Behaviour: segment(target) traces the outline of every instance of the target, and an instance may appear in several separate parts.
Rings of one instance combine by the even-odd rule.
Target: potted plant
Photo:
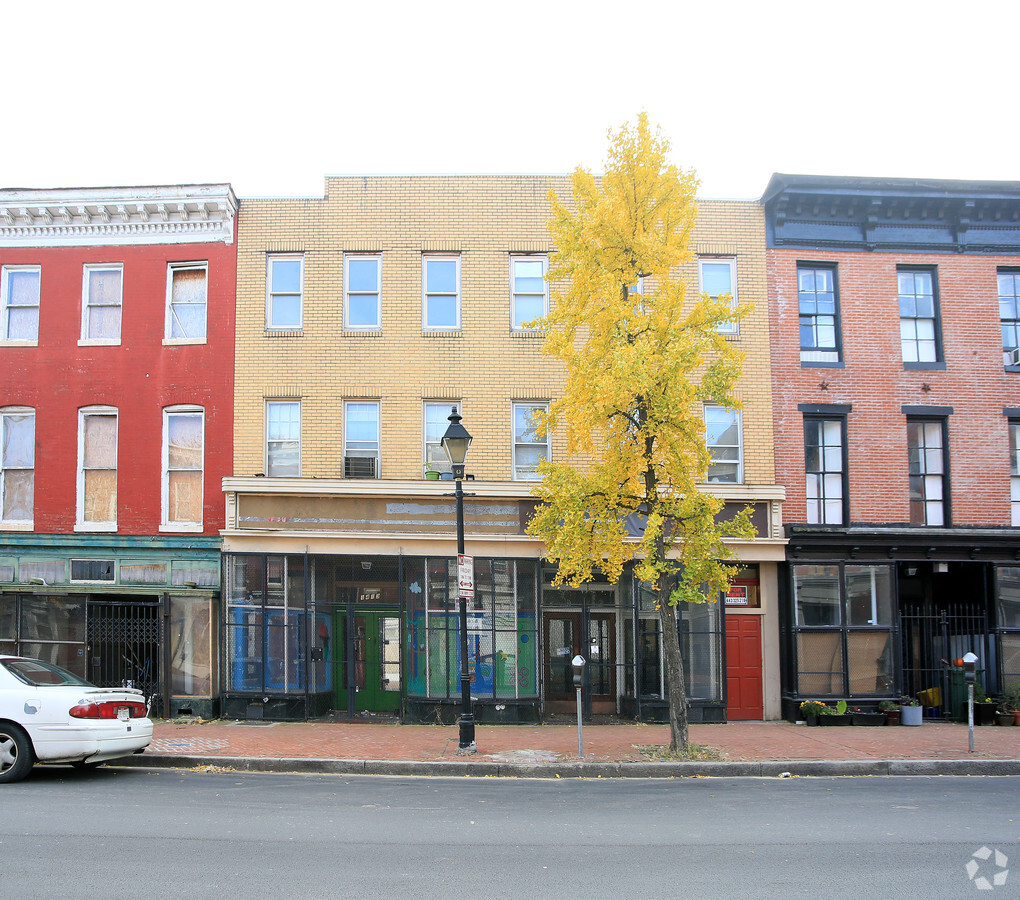
[[[805,700],[799,705],[800,712],[805,721],[808,726],[817,726],[819,716],[824,714],[823,710],[826,710],[826,705],[823,701],[817,700]]]
[[[818,725],[833,726],[849,725],[851,722],[851,717],[847,712],[847,704],[845,700],[840,700],[833,706],[824,705],[818,720]]]
[[[882,700],[879,704],[879,709],[885,717],[887,725],[899,725],[901,720],[900,704],[896,701],[890,700]]]
[[[1012,726],[1014,723],[1014,711],[1010,708],[1005,696],[999,699],[996,707],[995,720],[996,725],[1001,726]]]
[[[426,462],[425,467],[425,480],[440,480],[440,472],[434,468],[430,462]]]
[[[1005,691],[1003,701],[1007,710],[1012,712],[1014,717],[1014,725],[1020,726],[1020,682],[1016,682]]]
[[[851,710],[851,718],[853,726],[878,726],[885,725],[886,721],[885,715],[881,712],[853,707]]]
[[[900,699],[900,709],[901,725],[908,726],[920,726],[923,721],[923,708],[918,700],[914,698],[905,696]]]
[[[975,690],[974,701],[974,725],[988,726],[995,724],[995,715],[997,704],[982,692]]]

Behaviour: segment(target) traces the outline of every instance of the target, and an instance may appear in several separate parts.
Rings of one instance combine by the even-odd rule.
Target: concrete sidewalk
[[[576,723],[527,726],[477,726],[477,754],[459,756],[457,726],[419,726],[369,720],[293,723],[216,720],[212,721],[156,721],[153,743],[145,753],[127,761],[131,765],[181,767],[209,766],[252,771],[291,771],[345,774],[393,774],[526,777],[657,777],[725,776],[943,774],[1020,775],[1020,729],[1001,727],[975,728],[975,753],[969,753],[967,725],[930,721],[919,727],[809,727],[780,722],[690,726],[691,742],[717,750],[718,760],[680,762],[661,759],[670,736],[666,725],[628,724],[586,725],[583,730],[584,756],[579,758]]]

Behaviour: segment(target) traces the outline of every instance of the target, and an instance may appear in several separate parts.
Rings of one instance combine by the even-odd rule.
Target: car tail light
[[[146,716],[146,708],[143,703],[135,701],[121,701],[111,700],[98,702],[83,702],[70,709],[69,716],[82,719],[99,719],[140,718]],[[126,710],[126,714],[120,711]]]

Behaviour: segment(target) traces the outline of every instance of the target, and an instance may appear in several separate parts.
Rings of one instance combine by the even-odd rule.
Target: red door
[[[726,630],[727,676],[727,721],[763,720],[761,616],[729,613],[725,616]]]

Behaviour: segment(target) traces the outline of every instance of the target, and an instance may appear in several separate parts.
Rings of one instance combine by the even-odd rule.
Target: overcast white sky
[[[1020,4],[1016,0],[804,2],[602,0],[491,2],[377,0],[371,4],[202,0],[79,3],[9,0],[2,18],[4,125],[0,139],[0,185],[7,187],[69,187],[230,181],[239,197],[322,196],[325,174],[567,173],[579,164],[601,172],[608,132],[644,110],[672,141],[675,163],[698,170],[704,198],[757,198],[773,172],[1020,180],[1017,51]]]

